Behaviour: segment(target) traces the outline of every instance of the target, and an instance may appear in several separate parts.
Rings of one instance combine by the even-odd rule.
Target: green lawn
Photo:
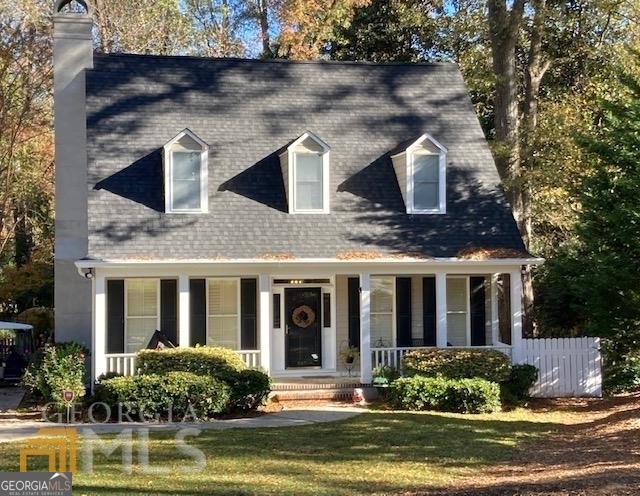
[[[555,414],[532,414],[523,410],[514,412],[475,416],[467,415],[371,411],[342,422],[288,428],[205,430],[199,436],[185,439],[188,444],[206,453],[206,470],[194,475],[178,474],[178,467],[194,465],[193,458],[181,454],[173,445],[174,432],[150,432],[149,467],[170,466],[170,474],[147,475],[138,473],[136,445],[133,452],[134,469],[131,475],[121,474],[120,449],[108,457],[96,452],[94,456],[94,474],[79,473],[73,478],[74,495],[314,495],[374,495],[397,494],[426,487],[450,484],[463,475],[482,472],[483,468],[495,462],[509,459],[523,443],[544,435],[557,427],[560,421]],[[17,471],[19,467],[19,449],[29,443],[0,444],[0,471]],[[115,437],[102,434],[99,438],[106,440]],[[82,469],[82,458],[79,454],[78,469]]]

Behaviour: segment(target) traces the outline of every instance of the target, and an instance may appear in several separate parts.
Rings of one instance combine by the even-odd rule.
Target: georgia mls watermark
[[[20,472],[28,472],[28,459],[39,456],[47,458],[49,471],[78,473],[78,460],[77,437],[82,436],[81,472],[92,473],[94,465],[94,455],[96,451],[108,458],[120,449],[122,474],[133,474],[134,458],[134,440],[137,447],[135,459],[137,474],[170,474],[174,470],[184,474],[202,473],[206,465],[206,457],[202,451],[187,443],[185,439],[200,435],[201,430],[194,427],[187,427],[185,422],[200,422],[190,405],[179,423],[173,423],[171,406],[168,418],[162,419],[157,413],[151,421],[141,415],[136,418],[130,412],[144,410],[127,403],[119,404],[116,413],[105,403],[94,403],[89,408],[87,414],[89,424],[97,427],[64,427],[63,417],[77,419],[75,405],[70,405],[71,413],[47,416],[47,405],[42,412],[43,420],[53,427],[42,428],[28,442],[29,446],[20,450]],[[151,464],[149,460],[149,436],[150,428],[144,425],[157,424],[162,420],[174,427],[178,427],[173,440],[175,449],[189,459],[175,469],[171,467]],[[109,432],[117,434],[112,440],[106,440],[98,434],[97,424],[110,424]],[[94,414],[99,407],[104,414],[97,420]]]
[[[0,472],[0,496],[72,496],[72,472],[40,472],[22,473]]]

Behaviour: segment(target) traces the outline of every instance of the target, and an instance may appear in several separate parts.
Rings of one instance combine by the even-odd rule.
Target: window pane
[[[209,327],[207,335],[207,346],[221,346],[236,350],[238,347],[238,320],[236,316],[209,316]]]
[[[447,310],[450,312],[467,312],[467,303],[468,299],[467,294],[467,278],[447,278]]]
[[[371,312],[392,312],[393,308],[393,285],[394,281],[393,278],[371,278]]]
[[[134,353],[141,349],[146,348],[152,336],[156,329],[157,323],[157,317],[148,318],[127,318],[127,332],[126,353]]]
[[[453,346],[467,346],[467,317],[466,313],[456,313],[447,315],[447,342]]]
[[[388,347],[393,345],[392,338],[393,329],[392,326],[393,317],[391,313],[384,313],[380,314],[372,314],[370,323],[371,341],[371,347]]]
[[[158,312],[158,306],[157,295],[158,287],[156,280],[151,279],[147,280],[131,280],[127,281],[127,316],[131,317],[140,316],[157,316]]]
[[[273,327],[277,329],[281,328],[281,311],[280,307],[281,303],[281,294],[273,294]]]
[[[426,183],[414,181],[414,208],[419,209],[433,209],[438,208],[439,204],[438,193],[438,183]]]
[[[201,156],[200,152],[177,152],[173,152],[172,191],[172,209],[179,210],[192,210],[201,208],[201,183],[200,179],[201,167]]]
[[[439,155],[419,155],[417,154],[413,156],[414,172],[414,180],[419,181],[437,182],[439,174]]]
[[[322,156],[314,154],[305,154],[297,153],[295,161],[296,163],[296,209],[301,210],[322,210],[323,206],[323,163]]]
[[[238,281],[234,279],[209,280],[209,315],[237,315],[238,311]]]

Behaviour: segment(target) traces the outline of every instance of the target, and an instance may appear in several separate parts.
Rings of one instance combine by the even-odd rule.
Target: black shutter
[[[412,338],[411,297],[411,278],[407,277],[396,277],[396,324],[397,346],[402,347],[407,347],[412,346]]]
[[[359,278],[351,277],[348,280],[348,335],[349,345],[354,346],[359,348],[360,344],[360,283]]]
[[[257,283],[256,279],[241,279],[241,349],[246,350],[252,350],[257,349]]]
[[[471,335],[471,346],[484,346],[486,343],[486,322],[485,299],[485,277],[470,277],[470,313]]]
[[[178,313],[177,288],[177,280],[169,280],[161,280],[160,286],[161,296],[161,311],[160,330],[174,346],[178,345],[177,321]]]
[[[436,292],[436,284],[435,277],[423,277],[423,346],[436,346]]]
[[[125,317],[124,312],[125,308],[124,301],[124,280],[107,280],[107,287],[106,303],[107,309],[107,344],[106,349],[107,353],[124,353],[124,337]]]
[[[206,281],[203,279],[190,279],[190,325],[191,347],[197,344],[206,345]]]

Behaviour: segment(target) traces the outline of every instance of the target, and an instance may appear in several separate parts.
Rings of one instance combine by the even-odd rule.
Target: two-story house
[[[238,351],[250,365],[262,367],[275,377],[345,374],[341,352],[351,345],[360,350],[355,372],[364,384],[370,381],[373,366],[412,347],[497,347],[517,358],[521,334],[521,268],[538,261],[526,252],[458,67],[452,64],[392,64],[278,61],[93,54],[91,4],[83,1],[84,12],[66,11],[68,0],[57,0],[55,18],[56,242],[56,339],[78,341],[92,348],[93,378],[107,371],[133,372],[136,350],[146,347],[155,330],[161,330],[176,346],[221,345]]]

